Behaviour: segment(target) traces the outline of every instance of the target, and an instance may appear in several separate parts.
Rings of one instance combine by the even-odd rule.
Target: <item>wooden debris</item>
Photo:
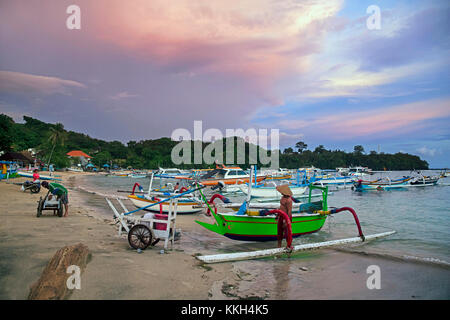
[[[30,300],[60,300],[67,299],[73,290],[68,289],[67,282],[72,273],[67,273],[68,267],[73,265],[80,267],[80,275],[86,267],[90,255],[88,247],[80,243],[72,246],[66,246],[58,250],[49,262],[37,282],[31,286],[28,298]]]

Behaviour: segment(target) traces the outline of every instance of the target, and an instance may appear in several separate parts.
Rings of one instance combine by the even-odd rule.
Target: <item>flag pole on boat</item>
[[[153,178],[154,178],[154,174],[152,171],[151,175],[149,187],[148,192],[148,196],[150,196],[152,188]]]

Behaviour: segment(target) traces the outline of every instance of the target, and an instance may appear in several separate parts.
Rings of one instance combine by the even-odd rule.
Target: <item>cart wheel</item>
[[[145,249],[151,244],[152,240],[152,234],[150,230],[147,226],[140,224],[133,226],[130,230],[128,234],[128,241],[131,247],[135,249]]]
[[[35,185],[36,186],[32,186],[30,189],[30,192],[36,194],[34,193],[39,193],[40,191],[40,187]]]
[[[64,209],[63,204],[60,204],[60,206],[58,210],[57,211],[58,216],[61,217],[63,216]]]
[[[42,215],[43,201],[41,196],[38,203],[37,212],[37,217],[40,217]]]

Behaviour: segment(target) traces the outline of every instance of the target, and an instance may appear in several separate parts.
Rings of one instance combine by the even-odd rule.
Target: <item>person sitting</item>
[[[41,185],[50,191],[51,195],[49,195],[49,199],[50,201],[53,195],[57,197],[57,199],[60,199],[62,204],[64,204],[65,210],[64,217],[67,217],[68,213],[68,190],[62,185],[57,183],[51,182],[53,183],[48,183],[47,181],[43,181]]]
[[[34,169],[33,172],[33,183],[39,183],[40,176],[38,172],[38,169]]]

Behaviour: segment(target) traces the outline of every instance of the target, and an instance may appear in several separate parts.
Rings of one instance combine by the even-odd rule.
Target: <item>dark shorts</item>
[[[59,197],[60,199],[62,204],[67,204],[69,203],[68,199],[68,195],[69,194],[65,193],[63,195]]]

